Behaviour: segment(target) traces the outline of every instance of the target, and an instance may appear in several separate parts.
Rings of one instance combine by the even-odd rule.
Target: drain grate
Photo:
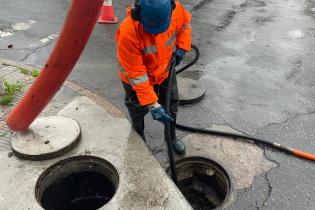
[[[100,208],[110,201],[114,195],[117,189],[119,180],[117,171],[115,169],[110,163],[105,160],[96,157],[88,156],[77,156],[60,161],[46,170],[40,177],[36,186],[36,198],[45,210],[95,210]]]
[[[228,173],[224,169],[224,168],[215,162],[209,159],[201,157],[189,157],[180,160],[176,162],[176,166],[178,177],[178,187],[182,193],[191,205],[195,210],[205,210],[214,209],[221,206],[226,200],[230,193],[231,183]]]

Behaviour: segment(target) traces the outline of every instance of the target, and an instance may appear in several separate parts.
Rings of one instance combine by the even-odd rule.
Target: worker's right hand
[[[154,103],[154,104],[150,106],[150,111],[152,116],[154,120],[157,120],[164,123],[165,122],[174,122],[174,120],[171,116],[167,114],[165,110],[160,104],[156,103]]]

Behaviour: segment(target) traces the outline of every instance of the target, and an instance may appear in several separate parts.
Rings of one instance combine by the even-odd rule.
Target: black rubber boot
[[[171,137],[174,151],[175,151],[177,155],[181,155],[181,156],[186,154],[186,149],[185,145],[181,140],[176,137],[176,131],[175,124],[172,123],[171,126]]]

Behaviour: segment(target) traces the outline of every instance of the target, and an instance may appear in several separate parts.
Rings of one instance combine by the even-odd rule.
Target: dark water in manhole
[[[215,209],[223,204],[227,198],[230,192],[230,185],[231,187],[230,179],[227,173],[221,166],[214,162],[208,159],[200,157],[191,157],[189,158],[185,158],[176,162],[176,168],[178,176],[178,181],[177,185],[180,190],[190,204],[194,210],[206,210]]]
[[[37,182],[35,188],[35,192],[37,200],[45,210],[95,210],[100,208],[109,202],[114,196],[119,184],[119,174],[113,165],[104,159],[97,157],[85,155],[86,156],[75,156],[60,161],[51,166],[42,173]]]
[[[43,193],[41,199],[41,203],[43,207],[47,210],[97,210],[108,202],[112,198],[115,193],[116,188],[110,180],[105,176],[97,172],[86,171],[88,172],[73,173],[62,179],[58,180],[50,185],[46,189]]]
[[[226,189],[222,186],[218,184],[218,182],[215,177],[202,174],[195,173],[192,177],[180,180],[178,183],[178,187],[185,197],[189,202],[195,210],[203,210],[214,209],[222,204],[226,197],[227,193]]]

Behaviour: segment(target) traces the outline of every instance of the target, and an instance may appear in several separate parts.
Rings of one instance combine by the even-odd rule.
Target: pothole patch
[[[237,190],[246,188],[250,187],[253,182],[255,176],[259,174],[264,173],[268,171],[272,168],[277,166],[275,163],[270,161],[265,158],[264,151],[260,148],[254,144],[242,141],[238,141],[231,139],[214,136],[206,135],[193,134],[186,136],[183,140],[187,147],[187,157],[194,156],[199,156],[207,158],[219,163],[229,172],[233,184],[233,188]],[[229,132],[237,132],[229,127],[225,126],[213,126],[209,129],[219,130]]]

